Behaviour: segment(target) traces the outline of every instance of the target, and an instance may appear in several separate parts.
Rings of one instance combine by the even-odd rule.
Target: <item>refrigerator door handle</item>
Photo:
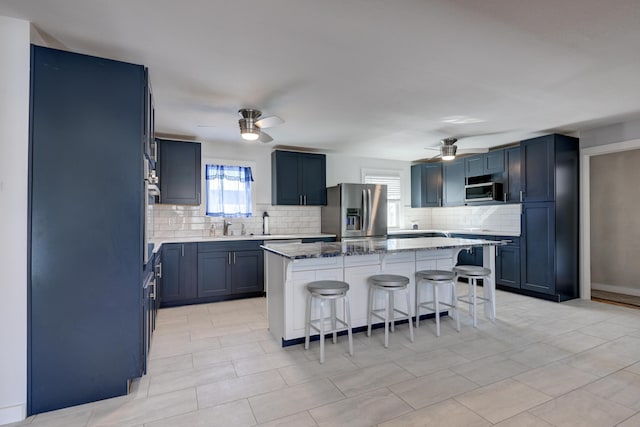
[[[373,228],[373,223],[372,219],[373,213],[373,203],[371,191],[370,187],[367,191],[368,214],[367,235],[371,235],[373,231],[372,226]]]
[[[368,228],[369,215],[368,210],[367,193],[366,189],[362,189],[362,206],[363,210],[362,221],[362,228],[365,232],[365,236],[366,235],[366,231]]]

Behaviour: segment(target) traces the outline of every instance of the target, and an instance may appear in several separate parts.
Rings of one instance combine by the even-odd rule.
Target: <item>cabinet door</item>
[[[272,205],[298,205],[302,204],[302,194],[300,186],[299,165],[300,159],[300,153],[284,151],[274,151],[272,154]]]
[[[549,135],[521,142],[523,192],[523,202],[533,202],[554,201],[554,185],[555,168],[554,135]]]
[[[477,155],[464,158],[465,168],[465,177],[472,177],[484,175],[484,155]]]
[[[555,208],[554,203],[523,203],[522,228],[521,249],[521,287],[528,290],[550,294],[555,294],[554,274],[555,270]]]
[[[162,248],[162,264],[163,268],[162,287],[162,304],[177,302],[196,297],[195,277],[194,279],[197,259],[196,254],[197,247],[195,243],[188,243],[186,244],[164,244]]]
[[[496,151],[491,151],[483,155],[483,171],[485,175],[489,175],[501,173],[505,170],[505,163],[504,150],[494,150]]]
[[[231,293],[239,293],[260,292],[264,292],[264,280],[263,276],[264,262],[264,257],[263,250],[254,250],[250,251],[235,251],[232,255]]]
[[[158,140],[160,152],[160,167],[159,174],[161,195],[160,203],[167,204],[200,205],[201,196],[201,147],[200,143],[195,143],[165,140]]]
[[[411,203],[412,207],[436,207],[441,206],[442,200],[442,167],[441,163],[429,163],[425,164],[420,164],[411,166],[411,190],[412,198]]]
[[[520,289],[520,250],[518,246],[507,245],[505,246],[500,246],[496,248],[496,261],[495,266],[496,270],[495,274],[496,278],[496,284],[507,286]]]
[[[198,253],[198,262],[197,297],[205,297],[227,295],[230,293],[230,283],[232,256],[232,252],[224,251],[216,251],[212,252],[204,252]]]
[[[308,205],[326,205],[326,156],[319,154],[312,154],[300,153],[301,162],[300,160],[301,193],[303,197],[303,204]]]
[[[465,165],[463,160],[460,160],[452,162],[447,162],[443,163],[443,206],[460,206],[464,205],[464,199],[465,193],[464,189],[465,183]]]
[[[506,166],[504,176],[504,191],[506,195],[506,203],[517,203],[521,202],[521,162],[520,147],[505,149],[505,162]]]

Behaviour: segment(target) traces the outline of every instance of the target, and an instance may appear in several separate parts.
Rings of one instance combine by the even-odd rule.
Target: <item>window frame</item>
[[[387,200],[388,206],[395,205],[397,210],[397,219],[396,224],[392,225],[388,223],[391,216],[388,211],[388,220],[387,227],[390,229],[399,229],[402,227],[404,214],[403,195],[403,177],[402,170],[398,169],[381,169],[361,168],[361,181],[363,184],[367,182],[367,177],[385,177],[397,179],[398,185],[398,198],[390,199]]]
[[[200,214],[205,217],[222,219],[226,217],[220,217],[207,215],[207,199],[208,195],[206,189],[206,165],[213,165],[235,166],[246,167],[251,167],[252,175],[254,179],[254,184],[257,179],[255,174],[256,162],[254,161],[231,159],[224,159],[208,157],[202,157],[201,164],[201,185],[204,190],[202,193],[206,196],[201,198],[200,210]],[[255,217],[257,211],[256,206],[256,186],[251,184],[251,206],[252,214],[250,218]]]

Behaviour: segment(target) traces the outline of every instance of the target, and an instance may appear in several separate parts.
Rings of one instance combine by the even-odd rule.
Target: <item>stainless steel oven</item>
[[[143,244],[143,262],[145,266],[149,261],[153,252],[154,245],[151,241],[151,237],[153,233],[154,221],[153,207],[155,203],[155,199],[160,195],[158,184],[158,179],[155,174],[154,170],[149,168],[149,163],[145,158],[144,163],[144,209]]]

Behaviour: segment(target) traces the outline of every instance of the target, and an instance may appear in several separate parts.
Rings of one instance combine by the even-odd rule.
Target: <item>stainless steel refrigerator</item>
[[[327,205],[321,208],[321,229],[323,233],[336,234],[337,239],[360,237],[381,237],[387,235],[387,186],[379,184],[340,184],[327,188]]]

